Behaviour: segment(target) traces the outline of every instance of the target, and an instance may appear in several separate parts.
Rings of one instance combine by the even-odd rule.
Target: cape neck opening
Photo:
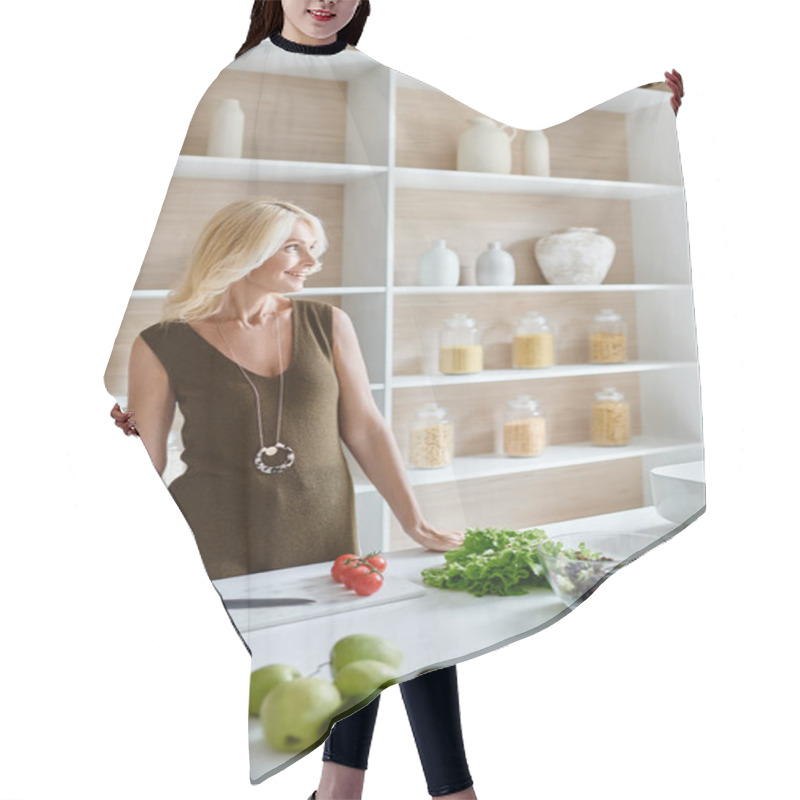
[[[294,42],[284,37],[279,33],[275,33],[270,36],[270,40],[274,45],[290,52],[314,55],[332,55],[343,51],[347,46],[347,41],[343,38],[339,38],[333,43],[322,45],[307,45]]]

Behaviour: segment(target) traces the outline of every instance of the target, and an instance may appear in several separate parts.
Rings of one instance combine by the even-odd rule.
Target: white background
[[[619,574],[576,612],[544,632],[459,667],[464,728],[470,763],[481,800],[517,797],[707,798],[787,797],[792,794],[797,712],[796,578],[797,314],[797,86],[785,3],[675,2],[658,6],[623,0],[597,2],[377,0],[360,48],[380,61],[435,85],[482,112],[521,127],[544,128],[675,67],[684,74],[687,92],[678,125],[689,214],[707,451],[708,513],[685,532]],[[306,798],[317,784],[319,752],[256,787],[249,786],[245,710],[249,660],[206,579],[189,532],[138,443],[113,428],[102,376],[191,115],[202,94],[245,39],[250,0],[140,0],[134,3],[44,1],[3,6],[3,249],[2,266],[2,503],[0,716],[0,798]],[[427,796],[397,688],[384,693],[364,797],[392,800]]]

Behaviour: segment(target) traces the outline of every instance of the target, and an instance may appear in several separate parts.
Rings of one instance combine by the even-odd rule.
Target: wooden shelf
[[[334,184],[346,184],[352,181],[386,172],[388,168],[368,165],[236,158],[222,158],[205,156],[181,155],[178,160],[173,177],[182,178],[282,182]]]
[[[684,192],[681,186],[633,182],[534,176],[401,167],[396,167],[392,170],[397,188],[451,191],[528,194],[555,196],[629,200]],[[334,184],[343,185],[362,178],[389,172],[390,167],[369,165],[237,158],[220,158],[204,156],[181,155],[173,176],[180,178]]]
[[[491,173],[398,167],[393,170],[397,188],[419,189],[435,191],[454,191],[488,193],[503,193],[628,200],[683,193],[683,188],[679,186],[634,182],[533,176],[512,174],[506,175]]]
[[[634,438],[629,445],[617,447],[601,447],[586,443],[551,446],[540,456],[528,458],[513,458],[498,454],[487,454],[455,458],[449,467],[429,470],[408,468],[407,472],[411,486],[428,486],[496,477],[518,475],[544,470],[548,470],[657,455],[670,454],[676,456],[676,460],[689,455],[692,450],[700,446],[700,442],[688,441],[677,441],[663,438],[642,436]],[[376,491],[370,482],[359,474],[354,476],[356,493]]]
[[[385,294],[387,290],[385,287],[366,287],[362,286],[354,287],[310,287],[305,289],[300,292],[292,292],[286,293],[286,296],[331,296],[364,295],[374,294],[378,295]],[[166,297],[170,290],[166,289],[159,289],[155,290],[134,290],[131,295],[132,299],[146,300],[147,299],[161,299]]]
[[[627,292],[645,293],[650,292],[691,291],[691,284],[613,284],[591,285],[541,285],[486,286],[473,285],[452,287],[430,286],[397,286],[389,288],[381,286],[360,286],[308,287],[299,292],[286,293],[290,296],[334,296],[384,294],[388,292],[394,296],[447,295],[518,294],[596,293]],[[167,289],[134,290],[130,296],[134,299],[164,299],[169,292],[168,288]]]
[[[580,364],[558,365],[541,369],[520,369],[488,370],[478,373],[463,375],[400,375],[392,377],[392,386],[396,389],[406,389],[410,388],[493,383],[542,379],[559,379],[584,376],[597,376],[624,373],[637,373],[681,368],[691,366],[696,366],[696,362],[656,362],[631,361],[620,364],[599,365],[595,364]]]
[[[691,291],[691,284],[597,284],[565,285],[535,284],[504,286],[467,285],[463,286],[394,286],[391,291],[395,295],[439,295],[443,294],[462,295],[480,294],[575,293],[634,292]]]

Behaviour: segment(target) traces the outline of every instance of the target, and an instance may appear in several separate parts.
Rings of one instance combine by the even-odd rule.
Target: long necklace
[[[264,439],[261,409],[261,400],[259,391],[238,360],[233,349],[226,338],[219,322],[215,320],[216,327],[234,362],[253,391],[255,398],[260,447],[253,461],[256,468],[261,472],[268,475],[283,472],[292,466],[295,461],[295,453],[290,447],[280,441],[280,436],[284,390],[284,382],[280,328],[276,314],[275,319],[278,347],[278,356],[280,373],[279,378],[279,393],[275,444],[266,447]],[[279,451],[283,452],[284,460],[280,463],[272,465],[266,462],[266,458],[275,456]]]

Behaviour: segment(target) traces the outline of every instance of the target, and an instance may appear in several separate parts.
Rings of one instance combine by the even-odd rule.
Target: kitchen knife
[[[224,605],[229,609],[241,609],[300,605],[318,602],[316,600],[305,598],[280,597],[276,598],[253,598],[223,599]]]

